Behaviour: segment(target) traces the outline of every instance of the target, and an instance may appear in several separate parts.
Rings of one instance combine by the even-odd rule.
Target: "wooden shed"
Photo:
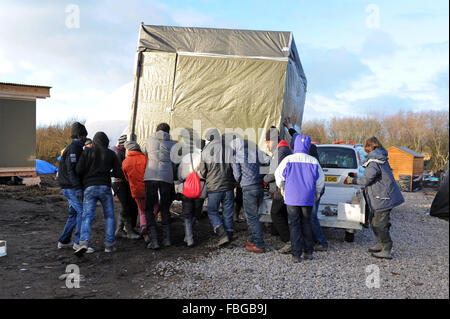
[[[400,180],[400,175],[402,175],[405,179],[408,175],[410,178],[410,184],[409,191],[411,191],[413,187],[413,180],[414,176],[419,176],[423,173],[424,167],[424,156],[410,149],[403,147],[393,146],[387,149],[389,158],[389,163],[393,171],[394,178],[398,181]]]
[[[5,176],[25,176],[36,177],[35,161],[36,157],[36,99],[50,97],[50,87],[8,83],[4,83],[0,82],[0,135],[3,141],[0,156],[0,177]]]

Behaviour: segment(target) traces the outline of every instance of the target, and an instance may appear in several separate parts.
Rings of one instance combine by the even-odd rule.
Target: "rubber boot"
[[[382,249],[380,252],[372,253],[372,256],[377,258],[388,259],[392,259],[391,251],[392,249],[392,242],[388,242],[390,243],[382,243]]]
[[[383,247],[381,241],[379,237],[377,237],[377,243],[376,245],[369,248],[368,251],[371,253],[376,253],[381,252]]]
[[[188,247],[190,247],[194,245],[193,232],[192,227],[192,223],[191,219],[186,218],[184,219],[185,233],[185,241]]]
[[[115,233],[115,237],[118,238],[127,238],[127,234],[124,230],[124,224],[122,219],[120,217]]]
[[[224,225],[222,225],[215,227],[214,231],[219,237],[219,239],[217,245],[220,246],[221,246],[229,242],[229,238],[223,226]]]
[[[148,228],[149,236],[150,234],[151,241],[148,243],[147,248],[156,250],[160,248],[158,241],[156,226],[151,226]]]
[[[140,239],[140,235],[137,233],[135,231],[131,224],[131,222],[126,222],[125,225],[125,230],[127,234],[127,238],[130,239]]]
[[[168,225],[164,225],[162,226],[163,232],[163,243],[165,247],[167,247],[171,246],[170,235],[170,226]]]

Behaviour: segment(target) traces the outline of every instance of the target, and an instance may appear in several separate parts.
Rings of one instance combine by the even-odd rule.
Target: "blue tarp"
[[[36,159],[36,170],[37,174],[53,174],[57,172],[58,171],[57,167],[56,167],[51,164],[47,162],[42,160]]]

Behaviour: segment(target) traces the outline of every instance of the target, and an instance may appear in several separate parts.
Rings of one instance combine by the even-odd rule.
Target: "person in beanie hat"
[[[138,212],[138,208],[135,201],[132,196],[129,183],[124,179],[112,177],[112,188],[115,194],[118,198],[121,205],[121,209],[115,235],[117,237],[132,239],[138,239],[141,237],[135,232],[134,228],[136,224]],[[127,138],[127,135],[121,135],[118,140],[118,144],[112,148],[118,159],[121,168],[125,157],[125,149],[124,144]]]
[[[89,148],[93,147],[92,146],[92,139],[88,138],[86,138],[84,149]]]
[[[58,176],[57,178],[62,191],[63,196],[67,199],[69,206],[69,216],[67,220],[62,234],[58,242],[58,249],[72,247],[76,249],[80,239],[81,223],[83,211],[82,194],[82,182],[75,170],[76,165],[78,162],[83,151],[84,144],[88,133],[84,125],[78,122],[74,122],[71,127],[71,135],[72,143],[63,149],[59,162]],[[72,233],[75,228],[75,237],[74,242],[71,241]],[[91,248],[88,252],[92,252]]]
[[[126,150],[126,157],[122,163],[122,168],[125,178],[130,186],[131,194],[137,205],[139,213],[141,233],[146,243],[149,244],[149,238],[145,213],[145,190],[144,175],[148,158],[141,151],[139,144],[133,141],[128,141],[123,144]]]

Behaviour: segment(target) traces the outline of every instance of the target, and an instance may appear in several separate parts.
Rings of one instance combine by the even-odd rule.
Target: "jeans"
[[[214,230],[218,227],[223,224],[226,231],[229,232],[233,232],[233,225],[234,203],[234,193],[233,189],[227,191],[221,192],[208,193],[208,216],[210,220],[211,225],[213,226]],[[220,203],[222,203],[223,211],[223,223],[219,213],[219,209]]]
[[[68,200],[69,206],[69,217],[65,225],[62,235],[58,241],[64,244],[68,244],[71,239],[74,228],[75,230],[75,238],[74,243],[79,244],[80,238],[81,226],[83,211],[83,204],[81,200],[76,197],[82,195],[82,189],[62,189],[62,193],[64,197]]]
[[[270,211],[272,221],[274,226],[276,230],[280,236],[281,241],[285,243],[290,242],[290,235],[288,218],[286,206],[284,203],[284,199],[280,193],[272,193],[272,202],[271,213]]]
[[[290,234],[292,250],[292,254],[296,257],[300,257],[302,255],[303,251],[308,254],[313,254],[313,240],[312,229],[310,219],[312,208],[312,206],[293,206],[287,205],[287,209],[289,221]],[[305,245],[305,247],[302,247],[302,235]]]
[[[311,225],[313,234],[313,238],[318,241],[321,245],[327,248],[328,248],[328,243],[325,237],[320,224],[319,220],[317,216],[320,202],[320,197],[319,200],[315,202],[315,203],[312,209],[311,220]]]
[[[391,239],[389,231],[391,226],[390,219],[390,214],[391,210],[387,210],[387,211],[376,212],[370,214],[370,221],[372,229],[377,238],[379,239],[381,243],[385,244],[392,243],[392,239]]]
[[[128,182],[116,182],[111,184],[115,195],[118,197],[121,205],[121,209],[119,217],[121,222],[126,226],[135,227],[137,221],[138,209],[136,203],[131,194],[130,186]]]
[[[105,246],[109,247],[114,246],[115,219],[113,197],[111,191],[111,187],[104,185],[99,186],[91,186],[85,189],[84,194],[83,208],[84,206],[81,233],[81,239],[80,244],[87,245],[90,240],[91,230],[91,225],[94,218],[97,204],[97,200],[101,202],[103,208],[105,221]]]
[[[170,224],[170,213],[169,209],[172,202],[174,188],[173,184],[168,183],[159,181],[145,181],[145,196],[146,194],[145,202],[146,200],[145,210],[147,225],[151,227],[156,227],[157,223],[156,222],[155,214],[153,213],[155,204],[158,200],[158,189],[160,194],[160,209],[162,217],[162,225],[165,226]]]
[[[257,248],[261,249],[265,249],[262,226],[259,220],[259,209],[263,201],[264,197],[264,192],[263,188],[253,190],[243,191],[243,206],[245,210],[247,218],[248,231],[249,235],[248,237],[248,241],[252,242]]]

